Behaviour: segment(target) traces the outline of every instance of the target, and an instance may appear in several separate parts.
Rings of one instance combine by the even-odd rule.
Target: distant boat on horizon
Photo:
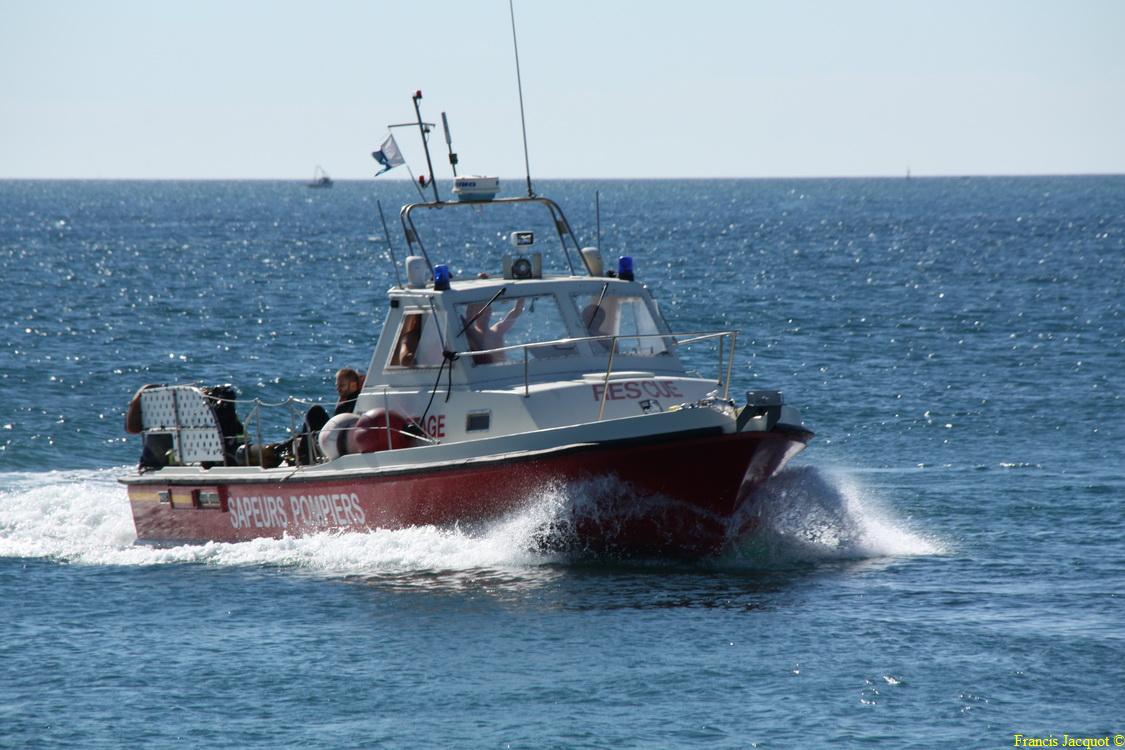
[[[334,184],[333,180],[321,166],[317,165],[312,179],[306,186],[310,188],[331,188]]]

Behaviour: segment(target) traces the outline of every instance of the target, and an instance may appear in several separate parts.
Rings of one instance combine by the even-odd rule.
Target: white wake
[[[76,564],[132,566],[186,563],[238,566],[292,567],[334,576],[392,575],[422,571],[528,570],[585,558],[573,536],[576,510],[587,513],[606,489],[597,482],[555,488],[530,499],[522,510],[484,525],[445,527],[425,526],[360,533],[324,533],[306,537],[156,548],[137,544],[125,489],[115,481],[124,469],[0,474],[0,558],[45,558]],[[852,477],[807,467],[785,471],[764,486],[752,510],[758,529],[739,542],[724,562],[750,567],[829,560],[941,554],[941,543],[907,529]]]
[[[774,477],[761,488],[748,512],[756,521],[757,530],[739,542],[729,557],[763,565],[934,555],[946,553],[945,546],[936,538],[914,530],[890,511],[878,494],[845,471],[802,466],[791,468]]]

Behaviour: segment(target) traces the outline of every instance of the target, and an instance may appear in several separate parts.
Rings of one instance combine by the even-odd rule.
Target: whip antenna
[[[517,87],[518,87],[525,162],[526,177],[528,192],[528,197],[534,197],[530,172],[528,152],[526,126],[519,61],[513,0],[509,0],[510,13],[512,26],[513,38],[513,46],[514,50],[517,76]]]
[[[430,184],[432,188],[435,202],[440,203],[440,198],[437,189],[437,184],[432,164],[428,143],[428,136],[431,125],[423,122],[420,110],[419,102],[422,98],[422,93],[419,89],[413,96],[413,102],[417,118],[417,125],[421,134],[429,172]]]
[[[448,150],[450,163],[454,177],[457,178],[457,172],[458,156],[453,150],[451,136],[446,113],[442,111],[441,115],[444,135]]]
[[[402,282],[399,276],[399,271],[398,267],[386,222],[384,213],[381,205],[381,201],[377,199],[377,206],[383,228],[384,239],[387,247],[388,255],[396,276],[396,281],[399,287],[403,288]]]
[[[600,191],[595,190],[596,221],[596,245],[600,250],[602,246],[600,214]]]

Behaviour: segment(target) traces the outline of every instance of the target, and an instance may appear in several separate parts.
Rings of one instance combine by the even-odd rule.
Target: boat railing
[[[307,410],[313,406],[314,402],[290,396],[283,401],[270,403],[259,398],[248,400],[236,400],[235,405],[248,403],[252,404],[251,410],[247,415],[244,424],[244,439],[243,443],[246,447],[245,459],[249,463],[250,455],[250,424],[254,424],[256,441],[257,446],[264,446],[262,423],[262,409],[284,409],[288,412],[289,422],[288,435],[297,436],[304,421]],[[262,464],[260,456],[258,465]]]
[[[297,468],[324,462],[329,459],[321,452],[316,431],[308,429],[306,422],[308,412],[313,406],[330,407],[331,405],[291,396],[282,401],[272,402],[259,398],[229,398],[206,393],[206,389],[194,383],[159,387],[171,390],[189,388],[200,393],[201,403],[206,403],[214,416],[214,423],[189,423],[176,408],[159,425],[144,429],[144,433],[164,433],[180,435],[187,428],[208,429],[213,436],[212,442],[222,447],[230,439],[239,449],[233,463],[227,460],[227,465],[244,466],[256,466],[266,469],[268,460],[275,459],[278,466],[284,457],[288,457],[290,466]],[[240,420],[242,432],[236,435],[223,434],[216,411],[223,404],[228,404],[237,412],[249,407]],[[397,433],[414,443],[433,443],[438,442],[418,429],[404,430],[392,425],[389,420],[385,427],[388,434],[388,445],[392,439],[390,433]],[[181,441],[173,444],[171,451],[172,464],[195,465],[202,462],[186,457]],[[267,433],[274,433],[282,429],[286,434],[280,441],[266,439]],[[288,428],[285,427],[285,419],[271,418],[283,411],[288,415]],[[345,433],[358,429],[353,425],[336,428]],[[299,451],[307,451],[312,463],[302,460]],[[214,458],[221,464],[225,460],[221,455]],[[275,452],[284,447],[284,453]],[[268,414],[265,424],[263,414]]]
[[[253,404],[244,424],[244,443],[246,448],[244,465],[262,465],[262,460],[258,458],[256,464],[251,455],[251,445],[264,446],[261,414],[263,408],[272,409],[288,407],[289,417],[288,436],[281,442],[290,442],[303,436],[307,410],[315,405],[326,406],[330,405],[289,396],[284,402],[270,403],[257,398],[250,400],[234,400],[235,404]],[[388,435],[388,445],[391,441],[390,433],[396,433],[414,442],[431,444],[439,442],[423,432],[419,426],[413,430],[404,430],[391,425],[389,419],[384,428]],[[327,459],[321,451],[315,432],[307,434],[307,449],[313,454],[315,464]],[[353,425],[337,429],[346,433],[354,431],[358,428]],[[250,423],[254,424],[256,443],[251,442]],[[389,404],[384,403],[385,411],[390,412]],[[297,411],[296,407],[303,407],[304,411]],[[385,391],[383,396],[386,403],[387,395]]]
[[[718,358],[716,384],[722,388],[723,400],[728,400],[738,332],[734,330],[711,332],[625,334],[572,337],[529,343],[518,344],[490,349],[455,352],[454,356],[478,357],[502,354],[506,356],[513,352],[522,352],[524,387],[524,397],[530,397],[530,360],[532,350],[551,347],[570,346],[582,342],[600,342],[607,345],[607,363],[602,384],[607,387],[614,371],[615,356],[618,352],[618,341],[623,340],[636,340],[649,338],[672,339],[678,347],[707,340],[718,340],[717,354]],[[603,420],[608,388],[603,386],[597,421]]]
[[[530,364],[533,351],[549,347],[570,346],[583,342],[601,342],[606,346],[607,358],[597,420],[604,419],[609,382],[620,354],[618,344],[621,340],[660,339],[674,341],[677,347],[710,340],[718,340],[716,385],[721,388],[723,401],[728,401],[737,339],[737,330],[712,332],[626,334],[571,337],[513,345],[484,350],[471,350],[452,353],[454,357],[478,357],[486,355],[508,355],[514,352],[522,352],[524,397],[530,397]],[[234,408],[251,406],[242,421],[243,433],[237,436],[237,443],[243,447],[236,465],[266,467],[262,452],[270,445],[264,438],[265,432],[284,426],[274,421],[263,427],[263,412],[268,411],[273,414],[283,410],[288,414],[288,436],[274,446],[290,442],[304,433],[306,414],[317,402],[291,396],[280,402],[270,402],[260,398],[244,399],[206,395],[206,399],[216,406],[222,402],[230,403]],[[433,443],[439,442],[419,430],[403,431],[387,422],[388,445],[391,432],[397,432],[415,442]],[[321,455],[317,439],[307,439],[306,443],[314,464],[322,462],[328,457]],[[172,422],[144,432],[178,432],[182,428],[178,415],[172,418]],[[293,452],[297,468],[303,465]],[[195,390],[200,387],[195,384],[186,384]],[[219,433],[220,444],[227,437]],[[219,432],[217,420],[214,429]]]
[[[309,409],[319,403],[291,396],[280,402],[269,402],[260,398],[248,399],[235,399],[231,402],[236,406],[249,404],[251,407],[245,418],[241,443],[244,447],[241,457],[241,465],[255,465],[265,468],[261,453],[269,444],[264,438],[262,419],[263,410],[270,410],[272,414],[284,409],[288,416],[287,436],[281,443],[289,443],[300,436]],[[308,440],[308,448],[314,454],[316,463],[322,460],[317,440]],[[254,446],[257,446],[258,456],[252,455]],[[269,425],[275,428],[282,425]]]
[[[412,214],[420,210],[467,210],[471,208],[477,211],[528,204],[536,204],[546,208],[551,218],[552,228],[556,234],[570,274],[577,275],[572,250],[578,257],[589,275],[595,275],[586,257],[581,251],[581,245],[560,206],[554,201],[544,196],[534,195],[522,197],[503,197],[485,201],[439,201],[408,204],[400,209],[400,220],[408,248],[408,254],[417,252],[425,261],[431,275],[435,269]],[[388,244],[390,258],[397,274],[399,266],[392,250]]]

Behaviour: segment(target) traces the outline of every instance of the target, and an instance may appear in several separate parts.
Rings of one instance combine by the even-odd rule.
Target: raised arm
[[[511,311],[492,328],[495,332],[502,335],[512,328],[523,310],[525,299],[520,296],[516,301]]]

